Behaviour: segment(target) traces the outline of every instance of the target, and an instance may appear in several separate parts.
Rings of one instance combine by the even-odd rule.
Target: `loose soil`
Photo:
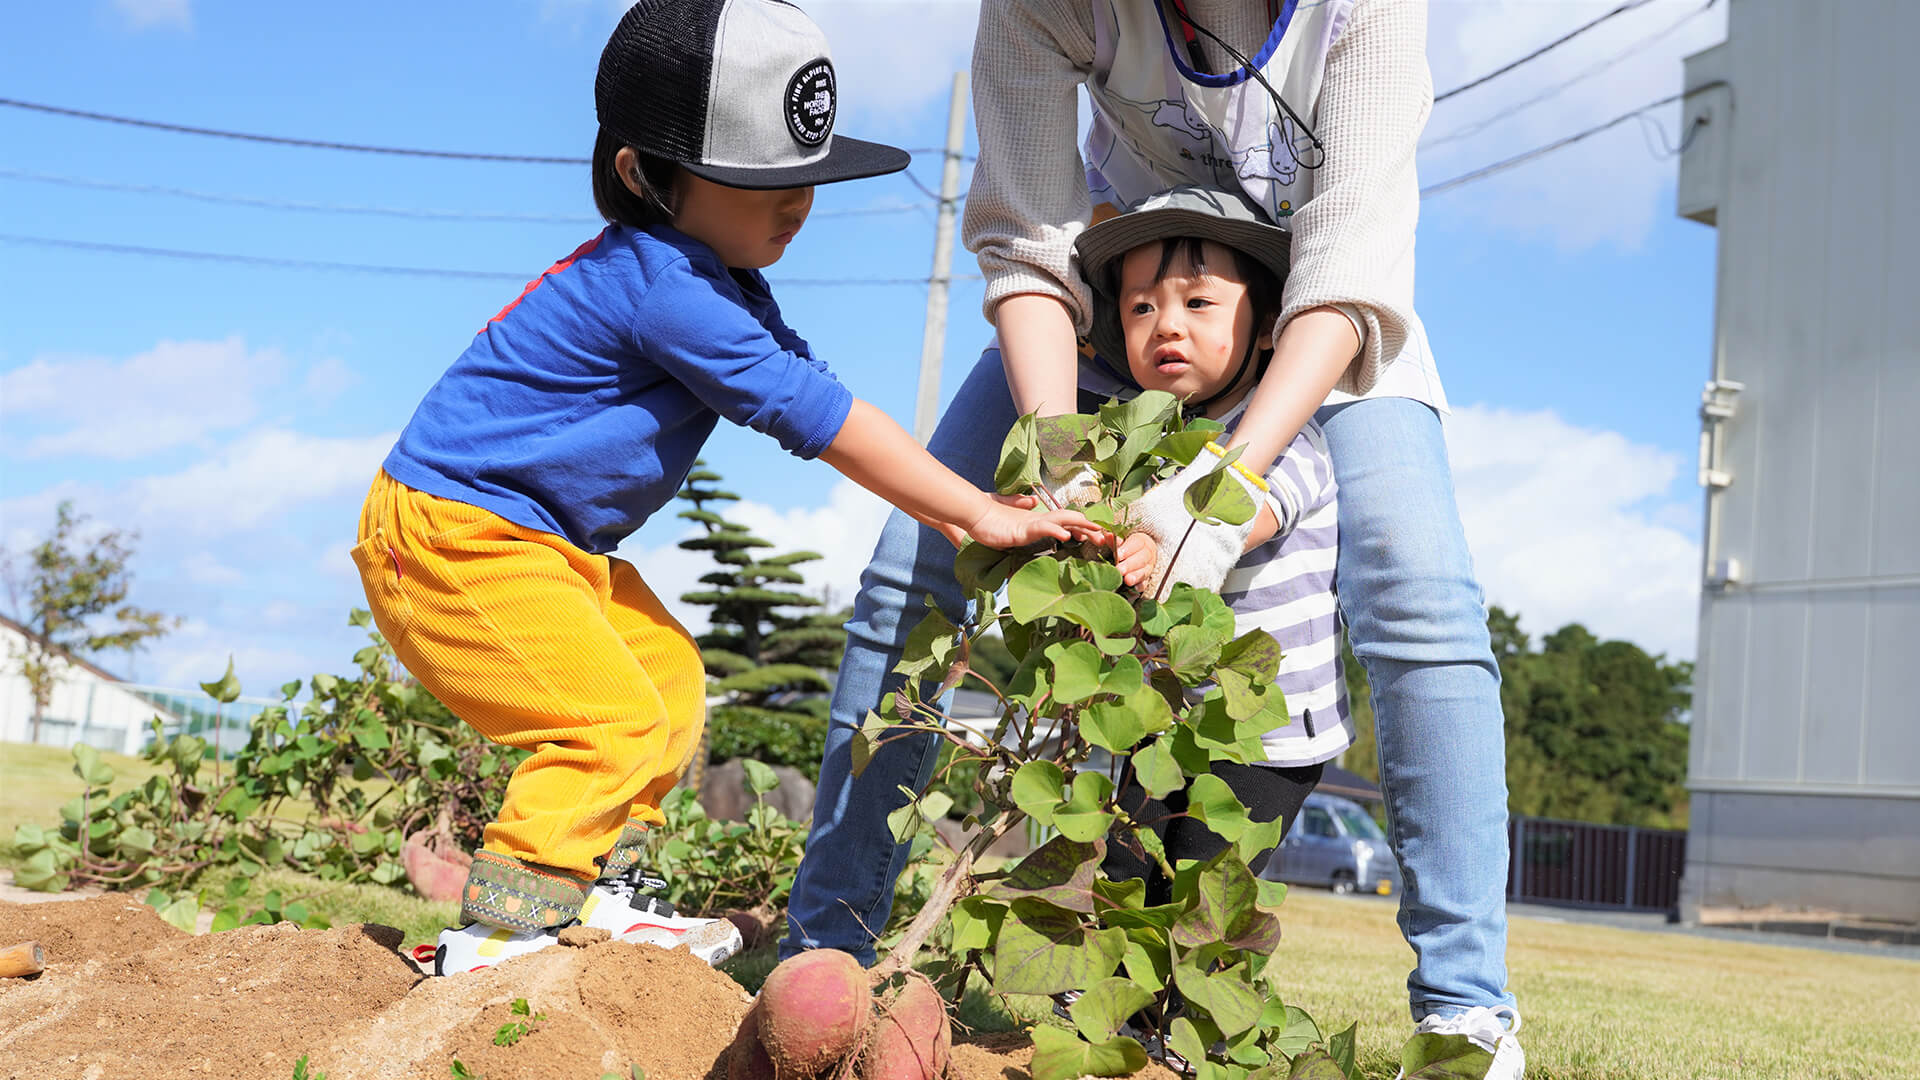
[[[611,942],[550,949],[471,974],[447,978],[424,977],[400,952],[401,932],[373,924],[305,931],[287,923],[194,936],[176,930],[143,905],[111,895],[60,904],[0,905],[0,946],[35,939],[46,949],[47,970],[31,979],[0,979],[0,1077],[42,1080],[102,1080],[111,1077],[171,1078],[290,1077],[297,1058],[308,1055],[310,1073],[334,1080],[444,1080],[454,1059],[484,1080],[592,1080],[639,1064],[650,1080],[724,1080],[722,1055],[751,999],[731,979],[683,951]],[[1024,1080],[1031,1047],[1023,1035],[963,1038],[955,1051],[949,1080]],[[513,1046],[494,1045],[500,1025],[525,1020],[511,1011],[519,997],[544,1017]],[[1156,1065],[1141,1077],[1172,1080]]]

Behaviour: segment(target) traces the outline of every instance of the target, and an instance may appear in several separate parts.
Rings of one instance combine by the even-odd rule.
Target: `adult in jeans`
[[[1446,401],[1413,301],[1417,142],[1431,107],[1424,0],[984,0],[972,65],[980,151],[963,230],[987,280],[985,314],[998,331],[932,436],[931,452],[965,478],[989,484],[1002,437],[1018,414],[1074,412],[1084,398],[1129,392],[1124,368],[1077,348],[1093,311],[1088,287],[1070,253],[1079,230],[1152,192],[1181,183],[1237,187],[1294,236],[1273,358],[1232,440],[1251,469],[1265,470],[1312,417],[1325,429],[1340,490],[1339,601],[1356,655],[1370,676],[1391,842],[1404,874],[1399,924],[1417,959],[1407,985],[1416,1031],[1464,1032],[1496,1053],[1491,1078],[1523,1074],[1514,997],[1506,992],[1504,891],[1508,868],[1503,722],[1483,603],[1459,522],[1440,424]],[[836,692],[809,845],[793,891],[784,954],[827,946],[873,961],[872,934],[885,924],[907,850],[893,842],[885,817],[929,781],[939,748],[932,735],[890,743],[857,779],[850,777],[850,736],[899,677],[889,674],[929,592],[954,620],[965,616],[949,539],[896,512],[885,527],[857,596]],[[1085,87],[1094,119],[1083,148],[1076,146],[1076,95]]]

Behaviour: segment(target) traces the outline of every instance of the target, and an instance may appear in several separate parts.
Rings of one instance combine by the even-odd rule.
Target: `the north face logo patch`
[[[806,147],[817,147],[826,141],[831,134],[836,105],[834,76],[831,62],[823,58],[804,65],[790,80],[785,97],[785,110],[790,133],[797,142]]]

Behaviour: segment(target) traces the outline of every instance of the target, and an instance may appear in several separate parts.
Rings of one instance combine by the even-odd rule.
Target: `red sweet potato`
[[[951,1029],[944,1002],[931,982],[922,975],[912,974],[902,988],[879,1003],[858,1068],[860,1080],[935,1080],[945,1074],[951,1049]]]
[[[419,835],[408,839],[402,846],[401,861],[410,883],[423,898],[435,901],[460,901],[472,858],[456,849],[449,854],[434,850]]]
[[[726,1055],[726,1080],[777,1080],[772,1062],[760,1040],[758,1031],[759,1007],[757,1001],[744,1018]]]
[[[867,973],[849,953],[821,948],[792,957],[775,968],[764,983],[757,1004],[759,1037],[780,1077],[810,1077],[858,1052],[873,1008]]]

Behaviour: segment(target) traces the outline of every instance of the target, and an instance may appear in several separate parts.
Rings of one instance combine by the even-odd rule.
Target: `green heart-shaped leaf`
[[[1095,909],[1093,886],[1099,864],[1105,853],[1105,840],[1082,842],[1056,835],[1024,857],[986,893],[993,899],[1011,901],[1027,897],[1043,900],[1062,909],[1091,914]]]
[[[1081,1041],[1074,1033],[1051,1027],[1036,1027],[1031,1034],[1035,1048],[1029,1070],[1033,1080],[1073,1080],[1081,1076],[1112,1077],[1128,1076],[1146,1067],[1148,1059],[1144,1050],[1136,1040],[1120,1035],[1097,1045]]]
[[[1462,1034],[1450,1035],[1429,1032],[1415,1035],[1404,1047],[1402,1054],[1402,1069],[1407,1080],[1482,1080],[1492,1065],[1493,1054],[1472,1042],[1468,1036]]]
[[[1042,465],[1037,438],[1036,417],[1031,413],[1022,416],[1015,421],[1004,440],[994,478],[996,489],[1000,494],[1014,494],[1025,493],[1041,483]]]
[[[994,953],[994,988],[1001,993],[1053,994],[1090,985],[1112,973],[1126,952],[1126,933],[1118,929],[1089,929],[1078,915],[1038,900],[1022,899],[1013,904],[1002,922]]]
[[[1069,1007],[1069,1013],[1080,1034],[1091,1043],[1097,1044],[1113,1037],[1132,1015],[1152,1002],[1155,995],[1126,978],[1107,978],[1086,989]]]

